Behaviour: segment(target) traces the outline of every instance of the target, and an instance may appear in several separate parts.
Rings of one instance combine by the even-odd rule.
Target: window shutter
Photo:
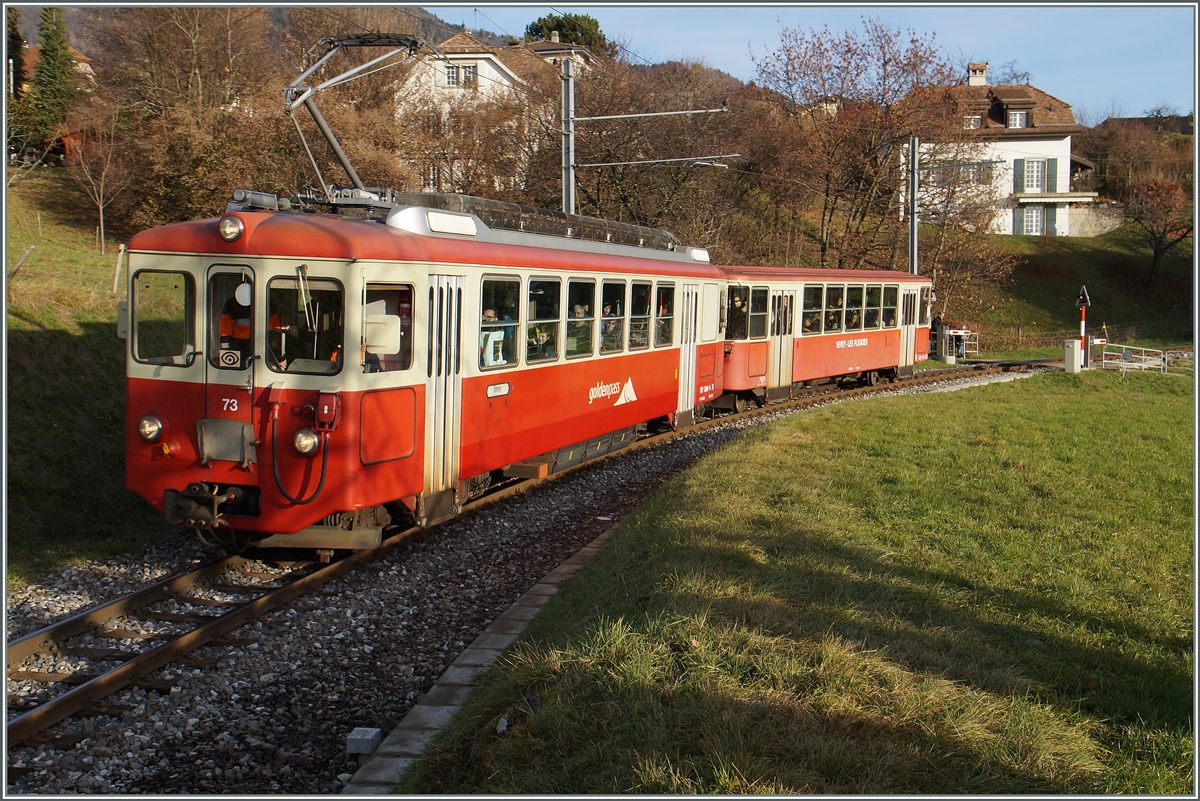
[[[1058,236],[1056,225],[1056,215],[1057,205],[1047,205],[1045,208],[1045,234],[1051,236]]]
[[[1014,193],[1023,193],[1025,180],[1025,159],[1016,159],[1013,161]]]
[[[1049,158],[1046,162],[1046,173],[1045,184],[1047,193],[1053,193],[1057,192],[1057,165],[1058,159],[1054,158]]]
[[[1024,208],[1020,207],[1014,208],[1013,225],[1013,234],[1018,235],[1024,234]]]

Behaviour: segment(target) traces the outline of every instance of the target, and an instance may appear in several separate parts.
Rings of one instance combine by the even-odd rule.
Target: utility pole
[[[909,272],[915,276],[918,272],[918,194],[917,190],[918,172],[918,157],[919,139],[915,136],[910,138],[909,151]]]
[[[575,210],[574,157],[575,120],[574,115],[574,94],[573,59],[564,56],[561,63],[562,69],[562,128],[563,146],[562,150],[563,178],[563,211],[568,214],[573,214]]]

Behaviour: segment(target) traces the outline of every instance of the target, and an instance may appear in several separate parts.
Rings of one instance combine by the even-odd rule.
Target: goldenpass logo
[[[611,397],[615,395],[620,395],[614,406],[637,400],[632,383],[632,379],[628,378],[623,386],[621,382],[605,383],[601,380],[593,387],[589,389],[589,406],[597,399]]]
[[[616,382],[609,384],[598,382],[597,385],[589,390],[589,405],[599,398],[606,398],[620,393],[622,386],[621,382]]]

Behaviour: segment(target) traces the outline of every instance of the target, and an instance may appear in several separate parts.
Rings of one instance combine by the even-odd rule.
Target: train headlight
[[[218,230],[220,235],[226,242],[232,242],[238,239],[244,231],[244,225],[242,221],[235,216],[225,216],[219,221]]]
[[[163,431],[163,424],[158,418],[152,415],[147,415],[142,417],[138,424],[138,429],[139,433],[144,440],[148,442],[154,442],[159,439]]]
[[[319,444],[319,438],[317,434],[310,429],[305,428],[297,431],[294,437],[294,446],[297,452],[304,456],[312,455],[316,450]]]

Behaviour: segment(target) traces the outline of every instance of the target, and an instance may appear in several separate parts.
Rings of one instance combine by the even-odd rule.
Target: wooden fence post
[[[34,244],[29,244],[15,266],[6,276],[6,296],[8,304],[12,306],[12,280],[35,248]]]

